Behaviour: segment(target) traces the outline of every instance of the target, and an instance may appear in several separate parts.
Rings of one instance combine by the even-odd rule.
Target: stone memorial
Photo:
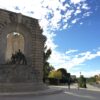
[[[20,13],[17,13],[1,9],[0,10],[0,92],[17,92],[34,91],[44,89],[47,87],[43,84],[42,78],[43,80],[43,59],[44,43],[46,39],[45,36],[42,35],[42,30],[39,25],[38,22],[38,20],[30,17],[25,16]]]

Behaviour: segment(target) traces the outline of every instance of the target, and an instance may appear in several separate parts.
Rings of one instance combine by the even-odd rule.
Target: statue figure
[[[24,54],[21,55],[22,59],[21,57],[22,60],[22,64],[25,64],[26,66],[27,62]]]
[[[20,50],[19,48],[18,52],[17,52],[14,54],[12,54],[11,59],[11,64],[25,64],[26,66],[27,63],[25,55],[20,51]]]
[[[20,48],[16,55],[18,65],[19,64],[21,63],[22,56],[22,52],[20,50]]]
[[[11,64],[15,64],[16,60],[16,58],[15,54],[12,54],[11,59]]]

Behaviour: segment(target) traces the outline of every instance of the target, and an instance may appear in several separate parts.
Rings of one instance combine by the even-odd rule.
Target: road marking
[[[92,96],[90,96],[82,95],[70,92],[65,91],[64,93],[70,95],[79,97],[84,98],[92,99],[95,100],[96,98]]]

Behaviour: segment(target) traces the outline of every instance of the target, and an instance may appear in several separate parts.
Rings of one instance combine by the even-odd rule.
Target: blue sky
[[[29,16],[39,19],[39,23],[41,27],[44,31],[43,34],[47,36],[47,40],[46,45],[47,45],[49,46],[47,47],[52,49],[52,54],[49,60],[50,64],[54,66],[57,69],[62,67],[67,69],[69,73],[79,76],[80,72],[85,76],[90,77],[88,76],[92,76],[96,74],[100,74],[100,26],[100,0],[38,0],[33,2],[33,0],[6,0],[6,4],[4,0],[0,0],[0,8],[9,10]]]

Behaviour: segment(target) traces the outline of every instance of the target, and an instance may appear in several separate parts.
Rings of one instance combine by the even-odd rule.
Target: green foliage
[[[62,74],[62,78],[60,79],[65,79],[67,77],[67,73],[66,69],[62,68],[60,68],[56,71],[60,71]]]
[[[48,76],[48,78],[55,78],[55,71],[51,71]]]
[[[62,77],[62,72],[60,71],[56,71],[55,74],[55,78],[57,79],[61,79]]]
[[[60,68],[56,71],[61,71],[63,76],[66,76],[67,74],[67,73],[66,69],[62,68]]]
[[[62,74],[61,71],[51,71],[48,76],[48,78],[62,79],[60,78],[62,78]]]
[[[45,47],[44,50],[44,61],[47,61],[49,58],[52,52],[51,49],[47,49],[47,47]]]
[[[86,77],[85,79],[83,75],[81,75],[79,79],[79,87],[84,88],[86,88]]]
[[[56,71],[61,71],[62,73],[62,77],[60,81],[61,83],[65,83],[68,82],[69,78],[70,80],[70,73],[67,73],[66,69],[62,68],[60,68]]]
[[[87,82],[90,83],[96,83],[96,77],[89,77],[91,78],[87,78]]]
[[[55,85],[59,84],[60,79],[62,78],[62,74],[61,71],[54,71],[54,70],[50,72],[48,76],[48,77],[50,84],[55,84]]]
[[[50,84],[56,84],[56,85],[60,83],[68,83],[70,79],[70,83],[71,81],[71,77],[70,73],[67,73],[66,69],[62,68],[59,68],[59,69],[55,71],[55,70],[50,71],[49,75],[48,76],[48,77]]]
[[[47,78],[49,73],[53,68],[53,66],[50,66],[48,60],[52,52],[51,49],[47,49],[47,46],[45,46],[44,49],[44,54],[43,52],[44,60],[43,73],[43,82],[44,80],[44,83]]]

